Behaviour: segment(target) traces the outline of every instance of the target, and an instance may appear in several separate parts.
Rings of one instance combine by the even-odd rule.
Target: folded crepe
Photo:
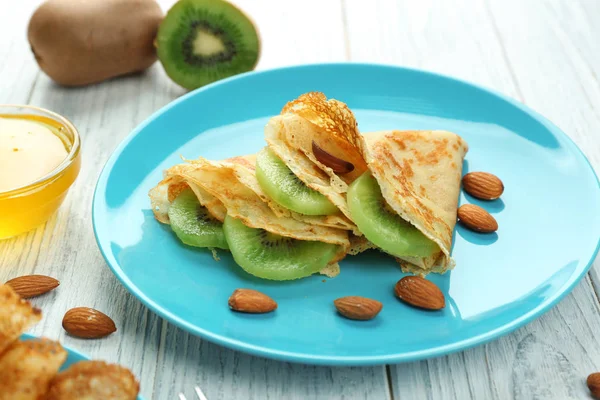
[[[328,100],[322,93],[312,92],[303,95],[286,105],[279,116],[271,118],[265,128],[265,138],[269,147],[306,186],[322,194],[338,208],[348,221],[347,229],[351,229],[355,235],[363,235],[352,222],[345,195],[349,184],[367,170],[366,164],[356,144],[356,140],[360,136],[354,116],[345,104],[336,100]],[[352,164],[354,170],[343,174],[337,173],[330,167],[316,157],[313,150],[313,144],[332,156],[346,161]]]
[[[353,220],[347,198],[348,187],[359,177],[368,172],[374,177],[380,188],[387,208],[419,231],[433,251],[428,257],[409,256],[401,256],[393,250],[403,270],[423,275],[432,272],[444,272],[454,265],[450,255],[459,192],[463,158],[467,151],[467,145],[458,135],[443,131],[389,131],[361,134],[353,114],[344,103],[326,97],[322,93],[312,92],[303,95],[283,107],[281,114],[270,119],[265,128],[265,137],[269,150],[283,162],[295,176],[307,186],[327,198],[340,212],[333,215],[304,215],[287,209],[269,197],[263,190],[256,176],[256,155],[242,156],[216,162],[201,158],[175,166],[165,172],[165,179],[150,192],[151,199],[156,218],[163,223],[169,223],[168,214],[169,205],[183,189],[191,188],[201,204],[218,220],[223,221],[228,214],[252,228],[257,228],[286,237],[337,244],[339,251],[331,265],[348,254],[355,254],[377,246],[364,237]],[[340,161],[351,168],[335,168]]]
[[[321,272],[331,276],[339,272],[338,262],[350,251],[350,242],[346,228],[347,220],[339,215],[325,216],[305,216],[285,210],[267,197],[262,191],[255,177],[255,155],[236,157],[221,161],[212,161],[200,158],[177,165],[165,171],[163,180],[149,192],[156,220],[169,224],[168,212],[170,205],[183,190],[191,188],[201,205],[205,207],[212,216],[222,222],[227,215],[240,220],[248,227],[260,229],[282,236],[305,241],[315,241],[334,244],[339,246],[335,256],[331,261],[330,265]]]
[[[410,223],[439,246],[439,250],[428,257],[400,257],[399,261],[404,271],[423,275],[429,272],[443,273],[455,265],[450,256],[454,228],[456,223],[458,201],[464,156],[468,150],[467,143],[458,135],[445,131],[384,131],[363,134],[359,146],[370,171],[377,181],[386,202],[399,216]]]
[[[429,272],[443,272],[454,266],[450,253],[455,222],[463,159],[468,147],[458,135],[443,131],[390,131],[361,134],[353,114],[345,104],[333,99],[327,99],[323,93],[314,92],[303,95],[286,105],[279,116],[270,119],[265,129],[265,138],[270,148],[292,171],[306,185],[327,197],[348,219],[353,220],[347,201],[348,185],[368,170],[375,178],[389,207],[403,219],[414,226],[440,248],[427,257],[416,257],[404,256],[398,259],[403,270],[424,275]],[[353,170],[342,174],[334,170],[315,155],[315,146],[332,156],[352,164]],[[353,254],[377,246],[358,236],[363,235],[356,225],[352,232],[358,237],[351,237]]]

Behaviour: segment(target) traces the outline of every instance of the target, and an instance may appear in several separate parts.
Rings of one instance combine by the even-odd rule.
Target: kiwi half
[[[221,0],[179,0],[167,13],[158,30],[155,44],[158,56],[168,76],[184,88],[193,89],[233,75],[252,70],[258,62],[260,51],[260,42],[257,31],[253,23],[244,13],[228,2]]]
[[[411,224],[389,209],[384,199],[377,181],[370,172],[366,172],[353,182],[349,187],[347,195],[347,200],[352,219],[367,239],[389,254],[399,257],[405,256],[416,257],[427,257],[439,250],[439,246]]]
[[[262,229],[249,228],[239,220],[227,215],[224,222],[223,227],[230,249],[235,261],[247,272],[263,279],[280,280],[290,280],[309,276],[323,269],[333,260],[338,250],[338,245],[315,241],[306,241],[285,237],[268,232]]]
[[[304,215],[331,215],[339,212],[336,206],[322,194],[307,186],[286,166],[284,162],[280,159],[268,148],[264,148],[257,154],[256,165],[256,177],[263,191],[273,200],[283,207]]]
[[[168,211],[171,227],[174,232],[183,243],[191,246],[200,247],[228,249],[223,230],[222,223],[210,215],[207,209],[200,204],[197,198],[191,189],[186,189],[173,201]]]

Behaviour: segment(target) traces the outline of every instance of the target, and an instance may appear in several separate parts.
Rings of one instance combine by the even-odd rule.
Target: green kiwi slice
[[[314,241],[306,241],[285,237],[268,232],[262,229],[249,228],[239,220],[227,215],[224,222],[223,227],[230,249],[235,261],[247,272],[260,278],[274,280],[293,280],[311,275],[323,269],[333,260],[338,250],[338,245]]]
[[[172,230],[183,243],[191,246],[213,248],[228,249],[228,247],[223,230],[222,223],[210,215],[207,209],[200,204],[197,198],[191,189],[185,189],[172,203],[168,212]]]
[[[414,257],[427,257],[439,250],[439,246],[411,224],[389,209],[382,195],[379,185],[370,172],[366,172],[353,182],[349,187],[347,195],[347,200],[352,219],[359,229],[367,239],[387,253],[399,257],[405,256]]]
[[[283,207],[304,215],[331,215],[339,212],[336,206],[329,201],[324,195],[308,187],[268,148],[264,148],[257,154],[256,165],[256,177],[262,189],[270,198]]]
[[[179,0],[168,12],[159,28],[155,42],[158,56],[168,76],[178,84],[188,89],[194,89],[227,77],[252,70],[257,64],[260,53],[260,40],[254,24],[244,13],[228,2],[221,0]]]

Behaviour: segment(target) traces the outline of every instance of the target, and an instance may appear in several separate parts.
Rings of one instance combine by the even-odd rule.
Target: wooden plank
[[[600,154],[598,117],[591,104],[597,104],[598,41],[594,39],[600,34],[591,17],[599,4],[591,1],[574,2],[546,1],[480,1],[458,0],[451,2],[428,0],[418,2],[382,0],[372,3],[345,1],[345,14],[350,40],[350,56],[353,61],[379,60],[386,63],[419,68],[456,76],[495,89],[526,103],[549,117],[569,134],[586,152],[597,170]],[[437,359],[391,367],[393,394],[395,399],[425,398],[430,399],[511,399],[554,398],[569,399],[582,398],[586,395],[585,378],[590,372],[600,369],[600,348],[594,337],[600,326],[598,300],[588,277],[560,304],[540,319],[497,341],[466,351]],[[598,283],[598,262],[592,276]],[[567,57],[578,57],[578,61],[565,61]],[[540,77],[552,83],[540,85]]]
[[[485,13],[480,3],[463,0],[449,2],[436,0],[410,1],[379,0],[372,2],[345,1],[345,6],[350,48],[349,54],[352,61],[383,63],[421,69],[450,75],[476,83],[501,90],[507,95],[519,98],[518,89],[499,54],[499,47],[493,31],[484,27],[481,18],[485,18]]]
[[[32,333],[56,338],[92,357],[118,362],[130,367],[141,380],[142,394],[149,398],[174,398],[181,389],[192,399],[193,385],[200,385],[212,399],[249,398],[302,398],[387,399],[389,394],[384,367],[366,368],[329,368],[286,364],[249,356],[222,348],[196,338],[165,322],[146,309],[121,286],[106,266],[95,244],[90,218],[90,206],[96,180],[103,165],[116,145],[139,123],[157,109],[185,92],[167,79],[159,64],[144,74],[118,79],[83,88],[71,89],[59,87],[41,73],[31,97],[31,103],[51,109],[71,119],[78,128],[83,138],[83,163],[80,175],[59,212],[45,225],[30,233],[0,243],[0,282],[22,274],[39,273],[54,276],[61,280],[61,286],[52,293],[33,300],[44,312],[44,318]],[[321,3],[315,0],[291,5],[263,0],[240,2],[242,7],[255,19],[263,34],[263,56],[259,65],[261,69],[312,62],[342,61],[345,54],[340,2],[336,1]],[[65,311],[74,306],[90,306],[105,312],[115,320],[119,331],[106,339],[86,341],[64,335],[60,322]],[[20,45],[9,51],[11,80],[20,84],[0,93],[8,102],[28,102],[30,92],[21,88],[33,82],[37,69],[29,54]],[[1,14],[0,32],[21,30],[26,23],[28,12]],[[160,2],[166,11],[174,0]],[[9,83],[1,69],[3,86]]]
[[[257,69],[268,69],[280,67],[313,63],[334,62],[340,62],[346,59],[345,37],[341,10],[341,0],[308,0],[300,2],[286,2],[270,0],[232,0],[231,2],[237,5],[253,20],[258,28],[261,41],[261,56]]]
[[[500,29],[500,38],[504,43],[515,72],[521,78],[519,83],[529,104],[543,114],[547,115],[573,139],[586,155],[597,173],[600,169],[600,112],[597,107],[600,102],[600,43],[597,38],[600,33],[596,20],[600,13],[600,2],[585,0],[569,2],[542,0],[534,2],[522,2],[511,0],[502,5],[490,0],[489,9],[492,20]],[[597,258],[591,273],[592,281],[596,289],[596,293],[600,297],[600,258]],[[552,85],[539,85],[539,76],[543,77]],[[526,17],[533,14],[538,15],[533,20]]]
[[[600,99],[600,83],[597,78],[600,71],[599,57],[597,53],[600,48],[597,37],[600,30],[595,22],[590,20],[590,15],[599,15],[597,2],[584,1],[566,2],[543,0],[532,2],[523,2],[512,0],[505,3],[490,1],[488,7],[492,22],[498,28],[500,40],[504,43],[504,47],[527,103],[544,115],[548,116],[572,138],[586,154],[596,169],[600,169],[600,150],[598,143],[600,136],[597,130],[600,125],[600,113],[596,107]],[[550,85],[540,85],[539,76],[553,83]],[[533,19],[528,17],[533,14],[538,15]]]
[[[27,21],[38,4],[38,0],[23,0],[16,4],[4,4],[3,9],[0,13],[0,27],[2,34],[0,38],[0,104],[27,104],[38,72],[37,65],[31,52],[27,37]]]
[[[161,369],[155,388],[155,397],[160,399],[172,397],[173,390],[183,393],[188,399],[194,398],[194,387],[198,385],[210,400],[225,400],[242,398],[271,400],[284,399],[296,400],[315,399],[389,399],[384,368],[339,368],[321,367],[272,361],[222,348],[209,342],[200,340],[168,324],[164,338],[165,346],[158,361]]]

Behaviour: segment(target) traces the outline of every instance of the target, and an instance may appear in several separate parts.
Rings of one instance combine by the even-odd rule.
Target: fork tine
[[[199,399],[200,400],[207,400],[206,396],[204,394],[199,387],[200,386],[195,386],[195,391]]]
[[[184,397],[183,393],[179,393],[178,397],[179,397],[180,400],[187,400],[185,396]]]

